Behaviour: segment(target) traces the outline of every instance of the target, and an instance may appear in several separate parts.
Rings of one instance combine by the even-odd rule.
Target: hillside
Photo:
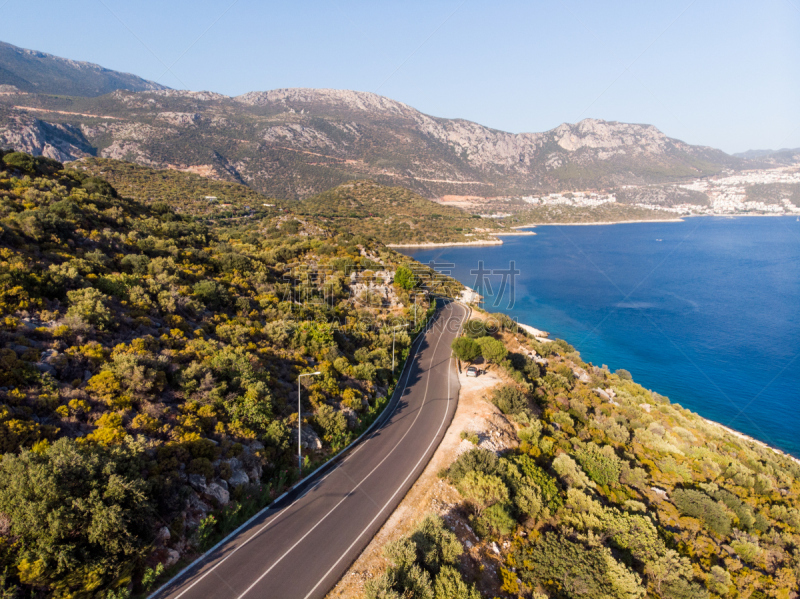
[[[370,181],[361,180],[347,183],[302,201],[291,208],[299,215],[316,217],[336,228],[350,232],[377,238],[388,244],[467,242],[491,239],[491,233],[499,231],[501,227],[492,219],[483,219],[459,209],[435,203],[401,187],[385,187]]]
[[[160,571],[198,553],[280,493],[296,477],[297,374],[317,369],[323,373],[304,388],[303,431],[308,466],[311,470],[360,433],[381,410],[392,387],[391,337],[384,324],[402,322],[423,324],[430,305],[424,295],[408,296],[416,280],[404,269],[409,260],[376,242],[290,221],[261,221],[258,235],[207,227],[193,215],[176,213],[162,201],[148,205],[123,197],[104,180],[49,160],[20,153],[0,154],[0,566],[0,591],[7,597],[57,596],[116,597],[117,589],[147,590]],[[401,365],[412,336],[404,332],[395,337]],[[433,285],[432,272],[417,264],[417,281]],[[441,291],[462,286],[437,276]],[[396,271],[407,273],[400,286],[392,283]]]
[[[131,74],[113,71],[92,63],[71,60],[58,57],[42,52],[20,48],[0,41],[0,91],[13,87],[22,92],[61,95],[95,97],[120,89],[135,91],[166,89],[166,87]]]
[[[705,419],[636,384],[624,369],[613,373],[582,361],[579,354],[564,341],[535,340],[506,316],[477,312],[464,337],[454,343],[455,354],[464,356],[471,343],[486,373],[476,378],[462,378],[462,393],[483,396],[483,407],[473,401],[462,420],[461,443],[439,475],[434,500],[418,507],[417,524],[404,536],[397,535],[384,546],[385,572],[355,579],[366,599],[409,596],[482,597],[531,597],[537,599],[687,599],[797,597],[800,571],[800,461]]]
[[[215,180],[194,173],[171,170],[159,170],[113,159],[85,158],[68,165],[73,168],[104,178],[125,196],[150,204],[160,202],[168,204],[176,212],[193,216],[214,227],[238,227],[256,233],[274,227],[275,222],[299,219],[314,233],[318,231],[318,225],[346,233],[379,239],[383,243],[409,244],[414,243],[471,242],[490,238],[490,233],[502,229],[494,220],[484,220],[456,208],[444,207],[403,188],[390,188],[364,180],[348,183],[298,203],[282,201],[267,197],[242,184]]]
[[[104,179],[113,185],[122,195],[147,204],[158,202],[167,203],[175,212],[221,219],[251,218],[257,220],[274,215],[286,208],[286,203],[277,201],[241,184],[211,179],[194,173],[171,170],[158,170],[123,161],[99,158],[86,158],[69,164],[68,166]]]
[[[745,152],[733,154],[732,156],[768,166],[778,166],[791,165],[800,163],[800,148],[788,149],[790,148],[785,148],[778,150],[750,150]]]
[[[655,127],[587,119],[575,124],[564,124],[548,132],[514,134],[490,129],[469,121],[431,117],[401,103],[370,93],[333,90],[290,89],[249,93],[233,98],[209,92],[189,92],[168,90],[139,92],[118,91],[96,98],[70,98],[41,95],[0,95],[0,144],[68,161],[91,155],[130,161],[158,168],[194,169],[211,177],[243,183],[267,195],[283,199],[303,199],[354,179],[368,178],[386,186],[403,186],[429,199],[449,194],[489,196],[534,194],[552,190],[602,188],[633,184],[680,181],[738,168],[747,163],[711,148],[690,145],[666,136]]]

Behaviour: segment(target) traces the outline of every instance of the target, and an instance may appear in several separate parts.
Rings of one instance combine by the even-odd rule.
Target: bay
[[[793,217],[699,217],[673,223],[642,223],[588,226],[542,226],[535,229],[537,236],[505,237],[503,246],[406,249],[402,252],[424,263],[430,263],[485,295],[484,308],[490,312],[502,312],[573,344],[586,362],[629,370],[637,382],[704,416],[800,457],[800,223]]]

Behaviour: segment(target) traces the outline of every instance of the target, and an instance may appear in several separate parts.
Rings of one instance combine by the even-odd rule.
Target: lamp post
[[[298,465],[300,478],[302,475],[302,456],[301,433],[301,419],[302,421],[301,412],[301,378],[305,376],[313,376],[323,374],[318,371],[316,372],[299,374],[298,379]]]
[[[399,328],[408,327],[409,325],[407,322],[406,324],[394,326],[392,330],[393,334],[392,351],[392,376],[394,376],[395,370],[395,331]]]

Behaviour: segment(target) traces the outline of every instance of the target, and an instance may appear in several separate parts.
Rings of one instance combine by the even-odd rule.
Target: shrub
[[[491,397],[491,402],[495,405],[505,414],[515,414],[526,411],[528,407],[528,401],[524,392],[514,385],[504,385],[493,389]]]
[[[591,479],[600,485],[607,486],[618,484],[621,470],[621,462],[610,446],[604,446],[602,449],[593,443],[589,443],[583,448],[577,451],[575,455],[581,466]]]
[[[516,527],[516,522],[509,512],[508,508],[505,504],[497,503],[486,508],[479,520],[483,525],[494,533],[501,535],[509,535]],[[480,535],[484,537],[489,535]]]
[[[514,553],[514,561],[522,566],[518,569],[518,576],[529,586],[541,584],[555,592],[557,596],[574,597],[602,597],[612,599],[634,599],[644,597],[646,592],[641,583],[639,576],[615,560],[610,550],[604,546],[588,548],[581,543],[557,532],[547,531],[536,542],[522,547]]]
[[[509,491],[502,479],[498,476],[475,471],[471,471],[464,476],[457,486],[458,490],[465,499],[475,507],[476,511],[480,514],[487,508],[497,503],[508,501],[509,497]]]
[[[108,297],[96,289],[92,288],[68,291],[67,295],[70,305],[67,312],[67,316],[80,318],[83,322],[97,326],[101,330],[107,330],[113,323],[113,319],[109,310],[106,304]]]
[[[705,523],[707,527],[720,536],[727,536],[731,530],[731,519],[723,507],[703,492],[690,489],[676,489],[673,493],[673,501],[680,511],[685,515],[700,519]]]
[[[462,453],[450,467],[447,472],[447,478],[452,484],[457,485],[468,473],[473,471],[480,472],[487,474],[494,474],[497,472],[498,460],[497,456],[492,452],[486,449],[474,448],[469,451]]]

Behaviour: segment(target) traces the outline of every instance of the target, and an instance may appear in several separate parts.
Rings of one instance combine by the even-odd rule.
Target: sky
[[[563,123],[589,118],[653,124],[671,137],[732,152],[800,146],[800,0],[731,0],[543,1],[411,0],[400,2],[323,1],[195,0],[191,2],[140,0],[41,0],[35,4],[0,0],[0,41],[135,74],[177,89],[209,90],[229,95],[287,87],[337,88],[373,92],[398,100],[433,116],[465,119],[513,133],[546,131]]]

